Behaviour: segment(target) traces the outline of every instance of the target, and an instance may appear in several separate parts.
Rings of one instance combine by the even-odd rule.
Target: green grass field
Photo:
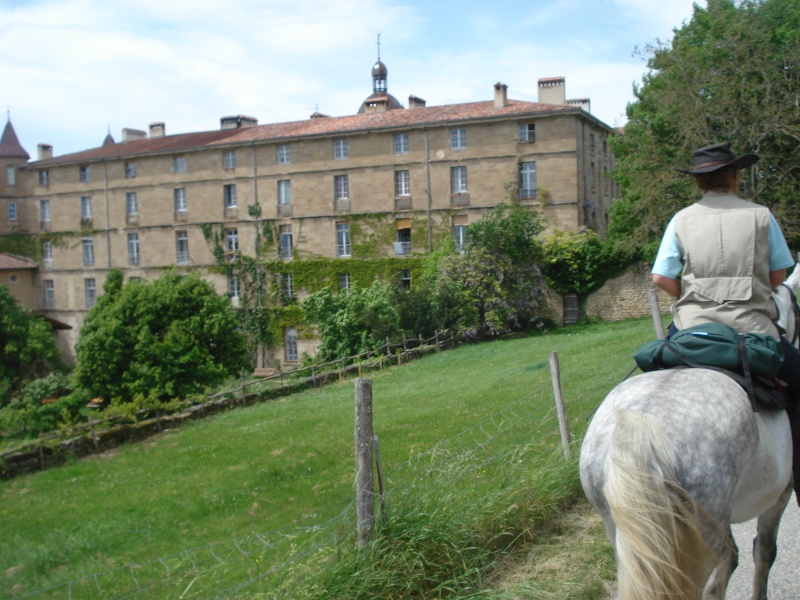
[[[353,380],[255,406],[234,410],[136,444],[59,468],[0,483],[0,598],[20,596],[96,574],[113,579],[112,570],[137,562],[137,586],[147,572],[185,567],[180,554],[199,556],[194,550],[219,542],[216,560],[224,567],[213,572],[193,564],[197,577],[184,579],[173,597],[206,597],[210,590],[235,590],[239,579],[254,582],[237,593],[244,597],[276,597],[268,591],[278,550],[289,549],[290,563],[276,577],[284,587],[297,584],[308,597],[358,597],[346,589],[363,589],[364,598],[382,585],[379,574],[371,580],[353,584],[354,572],[363,574],[357,554],[341,556],[341,547],[311,554],[312,563],[302,566],[302,542],[289,537],[261,552],[238,548],[238,559],[221,556],[233,538],[264,539],[252,535],[322,524],[347,510],[354,496]],[[519,525],[526,520],[543,525],[580,494],[575,465],[579,440],[586,425],[584,418],[633,366],[632,351],[653,337],[653,326],[647,319],[563,329],[542,335],[464,346],[369,375],[373,379],[374,428],[379,437],[389,503],[388,544],[371,549],[390,563],[390,549],[411,532],[433,527],[454,528],[452,540],[460,540],[456,525],[489,540],[481,563],[496,559],[490,551],[533,542],[534,536]],[[572,463],[565,467],[552,406],[549,352],[558,351],[562,381],[575,442]],[[463,578],[464,590],[479,589],[486,572],[474,567],[466,577],[453,576],[454,587]],[[406,597],[438,596],[467,597],[466,592],[435,591],[423,582]],[[496,420],[516,420],[524,403],[528,422],[500,424],[512,433],[491,437]],[[79,597],[86,580],[69,588],[57,588],[41,597]],[[472,459],[477,447],[488,455],[483,463],[460,464]],[[507,500],[516,506],[499,515],[492,513]],[[436,446],[453,461],[425,454]],[[537,508],[537,497],[553,499],[545,509]],[[515,532],[520,542],[509,545],[504,536]],[[332,530],[346,539],[351,534],[340,525]],[[546,476],[530,470],[539,462]],[[431,561],[454,559],[448,552]],[[311,571],[323,579],[308,583]],[[105,588],[92,579],[93,591]],[[481,445],[484,433],[492,443]],[[502,532],[493,539],[492,526]],[[452,468],[455,478],[442,473]]]

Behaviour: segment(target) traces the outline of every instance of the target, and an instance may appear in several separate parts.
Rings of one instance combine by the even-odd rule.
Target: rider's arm
[[[680,279],[676,279],[657,274],[653,274],[653,283],[658,287],[676,298],[680,296],[681,286]]]
[[[683,266],[682,253],[674,233],[673,221],[670,221],[666,229],[652,269],[653,284],[676,298],[680,296],[681,289],[680,276]]]
[[[770,283],[773,288],[777,287],[779,285],[785,281],[787,277],[786,269],[779,269],[781,270],[770,271],[769,275],[770,279]]]

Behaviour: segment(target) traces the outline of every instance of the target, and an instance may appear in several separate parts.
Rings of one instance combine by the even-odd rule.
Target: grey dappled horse
[[[738,551],[729,525],[758,517],[757,532],[753,550],[755,565],[753,600],[766,600],[769,570],[775,560],[778,525],[792,492],[792,453],[790,423],[785,411],[762,410],[754,413],[747,395],[737,383],[720,372],[704,369],[676,369],[645,373],[627,380],[611,391],[596,412],[585,436],[580,455],[580,475],[585,494],[602,517],[617,560],[618,599],[623,600],[694,600],[702,598],[706,586],[708,599],[724,599],[728,582],[738,563]],[[800,281],[799,267],[786,282],[795,289]],[[786,335],[792,340],[796,323],[790,316]],[[788,303],[787,288],[776,301],[779,305]],[[706,585],[715,568],[714,581]]]

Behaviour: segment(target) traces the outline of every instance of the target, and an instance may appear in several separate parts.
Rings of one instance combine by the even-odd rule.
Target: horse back
[[[646,373],[625,381],[614,389],[602,403],[587,431],[581,451],[581,481],[588,498],[604,518],[609,514],[603,491],[611,441],[621,414],[642,413],[657,424],[667,441],[676,484],[685,491],[705,510],[721,522],[748,520],[759,514],[774,502],[789,482],[791,468],[791,447],[788,420],[783,412],[754,413],[746,395],[740,386],[723,374],[705,369],[675,369]]]

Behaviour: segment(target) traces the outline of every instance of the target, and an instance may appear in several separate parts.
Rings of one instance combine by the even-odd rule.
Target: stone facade
[[[408,109],[369,105],[369,109],[346,118],[314,115],[306,121],[260,125],[251,117],[224,117],[220,130],[167,136],[164,123],[153,123],[148,133],[125,130],[119,144],[108,136],[102,147],[55,157],[50,146],[40,145],[38,161],[17,160],[18,179],[11,193],[5,188],[0,204],[17,203],[18,222],[8,223],[6,206],[0,206],[0,235],[24,228],[51,245],[39,258],[32,308],[73,327],[62,333],[64,347],[73,348],[85,316],[111,268],[121,268],[127,277],[155,278],[166,269],[198,270],[222,293],[230,292],[227,277],[209,270],[216,262],[202,229],[210,224],[225,237],[234,236],[239,252],[268,261],[277,258],[256,247],[257,233],[268,221],[276,231],[291,229],[294,260],[306,256],[337,257],[337,224],[349,223],[354,216],[377,215],[403,229],[413,217],[413,252],[429,251],[418,226],[445,228],[471,223],[510,195],[543,215],[549,230],[576,230],[584,226],[605,234],[608,209],[617,191],[608,174],[615,163],[606,142],[614,130],[564,98],[562,77],[546,80],[547,104],[507,100],[505,85],[496,84],[494,101],[428,107],[415,96]],[[312,340],[298,340],[298,352],[314,352]],[[396,247],[387,243],[384,254],[394,256]],[[45,304],[44,287],[53,291]],[[261,213],[251,217],[252,207]]]

